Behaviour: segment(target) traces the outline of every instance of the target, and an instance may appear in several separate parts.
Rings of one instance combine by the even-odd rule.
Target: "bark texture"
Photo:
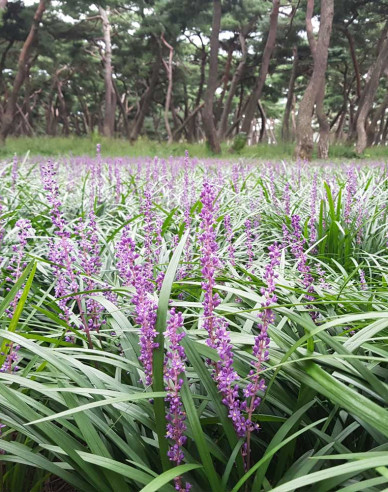
[[[19,93],[29,69],[29,63],[33,48],[38,36],[39,25],[49,2],[49,0],[40,0],[36,11],[35,12],[30,30],[21,50],[18,61],[18,66],[12,89],[7,102],[5,111],[2,118],[0,129],[0,143],[4,143],[5,140],[12,128],[13,122],[17,107],[17,101]]]
[[[168,137],[168,143],[173,143],[173,134],[169,122],[169,117],[168,117],[170,109],[171,103],[173,84],[173,56],[174,50],[172,46],[166,41],[162,33],[161,39],[164,44],[169,50],[169,57],[168,62],[163,61],[164,66],[167,74],[168,84],[165,103],[164,117],[165,125]]]
[[[115,92],[112,80],[112,57],[111,34],[111,25],[109,19],[109,12],[101,7],[99,7],[99,10],[102,21],[103,33],[105,48],[103,57],[104,71],[105,95],[105,106],[103,128],[103,136],[110,137],[114,136],[115,114],[117,101],[116,100],[116,92]]]
[[[388,64],[388,21],[382,34],[384,34],[381,40],[379,52],[376,61],[370,71],[370,76],[365,85],[360,99],[359,106],[356,116],[356,121],[355,125],[357,135],[356,152],[361,155],[367,146],[367,132],[366,127],[367,119],[371,110],[376,92],[378,88],[381,76]]]
[[[313,57],[313,72],[299,107],[297,122],[297,142],[295,152],[295,158],[305,160],[311,160],[314,146],[313,139],[312,118],[315,104],[318,98],[318,103],[322,104],[324,93],[324,85],[325,75],[327,67],[328,53],[332,28],[332,23],[334,11],[334,0],[326,0],[321,3],[320,27],[317,42],[313,36],[311,22],[314,6],[314,0],[308,0],[306,14],[306,25],[307,33]]]
[[[273,0],[273,7],[270,16],[270,23],[268,35],[263,54],[262,63],[260,69],[259,75],[245,111],[245,116],[242,125],[241,131],[248,134],[250,130],[252,121],[256,111],[258,100],[260,99],[268,72],[270,62],[276,41],[279,11],[280,4],[280,0]]]
[[[226,133],[227,129],[228,119],[234,96],[237,90],[238,85],[242,77],[246,63],[247,56],[247,52],[246,39],[247,33],[242,31],[239,35],[240,46],[241,46],[242,57],[233,76],[229,90],[221,116],[219,125],[219,129],[218,133],[221,140],[225,138]]]
[[[282,129],[281,135],[284,142],[287,142],[291,140],[290,127],[290,116],[293,103],[295,83],[297,76],[298,59],[298,55],[297,46],[293,46],[293,62],[291,74],[288,89],[287,96],[287,100],[284,114],[283,118]]]
[[[161,66],[161,58],[159,50],[153,65],[148,86],[143,94],[139,103],[139,107],[134,120],[130,133],[130,140],[135,141],[138,137],[142,129],[144,122],[145,117],[147,114],[158,82],[160,66]]]
[[[217,87],[219,40],[219,36],[221,16],[221,0],[213,0],[213,9],[212,30],[210,40],[210,47],[209,70],[208,81],[204,99],[204,105],[202,114],[204,130],[205,132],[206,138],[212,152],[217,153],[221,152],[220,144],[217,133],[214,118],[214,97]]]
[[[376,135],[376,128],[379,121],[380,121],[380,128],[379,133],[382,134],[384,126],[384,117],[386,109],[388,105],[388,92],[380,105],[375,111],[372,119],[370,123],[367,128],[367,147],[371,146],[377,141],[378,143],[378,135]]]

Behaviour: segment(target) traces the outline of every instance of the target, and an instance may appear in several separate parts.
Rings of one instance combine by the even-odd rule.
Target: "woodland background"
[[[359,0],[327,1],[204,0],[84,1],[2,1],[0,28],[0,140],[3,144],[8,136],[80,136],[100,134],[109,137],[123,137],[133,143],[140,137],[159,142],[206,142],[214,153],[220,153],[220,144],[226,141],[238,152],[245,144],[295,142],[295,157],[311,159],[314,142],[318,142],[318,157],[327,158],[330,143],[347,143],[362,155],[368,146],[386,145],[388,133],[387,92],[388,56],[388,1]]]

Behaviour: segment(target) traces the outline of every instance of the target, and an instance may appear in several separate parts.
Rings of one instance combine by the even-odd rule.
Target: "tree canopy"
[[[386,144],[388,135],[387,92],[388,57],[388,0],[346,0],[334,3],[334,12],[325,13],[323,7],[331,2],[307,0],[292,1],[278,0],[145,0],[131,1],[109,0],[90,3],[78,0],[26,2],[16,0],[2,3],[0,26],[0,138],[3,142],[8,135],[86,135],[94,132],[136,140],[140,135],[161,141],[185,139],[190,142],[206,140],[216,152],[220,141],[230,140],[233,146],[283,140],[300,142],[297,133],[311,134],[311,141],[299,156],[309,158],[308,147],[318,140],[323,144],[335,141],[355,142],[360,153],[369,145]],[[327,49],[327,63],[321,63]]]

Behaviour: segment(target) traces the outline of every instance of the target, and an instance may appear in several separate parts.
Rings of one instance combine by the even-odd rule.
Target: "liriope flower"
[[[172,308],[170,312],[170,317],[167,323],[166,330],[164,334],[168,345],[164,363],[164,377],[167,394],[165,400],[167,404],[167,430],[166,437],[174,441],[167,453],[170,460],[174,462],[177,466],[183,462],[184,458],[183,448],[187,440],[185,433],[187,427],[185,423],[186,417],[183,404],[181,400],[180,393],[183,383],[182,375],[185,373],[185,352],[180,343],[186,334],[180,330],[183,328],[183,317],[181,313]],[[190,483],[183,484],[180,475],[174,479],[175,483],[175,489],[181,492],[189,491],[191,487]]]

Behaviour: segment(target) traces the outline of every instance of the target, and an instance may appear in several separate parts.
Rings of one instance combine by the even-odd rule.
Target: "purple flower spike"
[[[311,194],[310,201],[310,209],[309,230],[309,241],[310,245],[314,244],[317,240],[316,217],[317,190],[317,175],[315,172],[313,179]]]
[[[266,388],[265,378],[260,377],[264,362],[268,361],[269,357],[269,347],[270,339],[268,333],[268,329],[269,325],[274,323],[275,317],[273,310],[268,308],[277,301],[277,297],[274,292],[276,287],[275,283],[278,275],[274,270],[280,265],[281,251],[279,244],[275,243],[269,247],[269,254],[270,262],[265,266],[264,279],[267,283],[267,287],[260,290],[264,298],[261,304],[263,309],[259,314],[260,321],[258,325],[259,333],[255,338],[253,350],[253,354],[256,358],[253,369],[249,373],[248,378],[250,381],[244,390],[244,395],[248,401],[244,404],[247,409],[247,441],[244,451],[247,457],[247,469],[249,469],[250,459],[250,443],[251,433],[259,428],[257,424],[252,421],[253,414],[260,404],[262,399],[258,396],[258,392],[265,392]]]
[[[16,222],[15,226],[17,233],[17,238],[16,242],[12,247],[13,255],[11,258],[7,268],[8,275],[7,280],[15,283],[19,278],[23,270],[27,265],[24,258],[27,245],[27,239],[35,236],[35,231],[31,224],[30,220],[26,219],[20,219]],[[6,309],[8,316],[12,318],[24,286],[21,286],[20,290],[16,294],[9,308]]]
[[[357,191],[357,177],[353,167],[351,166],[347,173],[346,196],[344,218],[346,225],[349,226],[352,220],[351,214],[353,205],[354,197]]]
[[[269,247],[269,254],[270,262],[265,266],[264,279],[267,283],[267,287],[261,289],[261,294],[265,297],[261,304],[263,309],[259,314],[260,321],[258,325],[259,333],[255,338],[255,342],[253,350],[253,354],[256,358],[255,369],[250,371],[249,377],[251,381],[244,390],[244,394],[246,398],[251,398],[248,415],[250,419],[255,408],[260,404],[260,400],[257,396],[257,391],[265,391],[266,387],[264,379],[261,379],[260,373],[262,369],[263,363],[269,359],[268,349],[270,340],[268,334],[268,326],[274,322],[275,318],[274,311],[267,308],[277,301],[277,297],[274,293],[276,287],[275,282],[278,275],[274,269],[280,265],[281,250],[278,244],[275,243]],[[257,427],[252,424],[252,430]]]
[[[147,263],[141,264],[137,263],[138,255],[135,250],[135,242],[129,237],[130,229],[128,225],[124,229],[117,247],[117,252],[118,260],[117,267],[125,285],[132,286],[137,290],[133,296],[132,301],[135,307],[135,322],[140,325],[140,337],[139,342],[141,354],[139,359],[144,368],[146,385],[151,385],[153,378],[153,370],[152,366],[153,350],[159,346],[155,341],[157,334],[155,329],[157,305],[155,301],[151,296],[154,288],[151,278],[152,266]]]
[[[2,365],[0,368],[0,373],[14,373],[19,370],[19,366],[17,366],[17,361],[20,359],[18,354],[20,347],[19,345],[15,345],[13,341],[9,344],[5,344],[8,352]]]
[[[221,264],[217,254],[218,246],[216,241],[215,222],[215,203],[216,193],[214,187],[209,183],[205,181],[200,198],[202,203],[202,209],[200,214],[202,234],[199,237],[201,257],[200,262],[202,267],[201,272],[203,276],[202,288],[205,292],[203,304],[204,310],[204,327],[210,337],[207,341],[209,346],[214,347],[215,338],[216,320],[214,313],[214,309],[220,304],[220,299],[218,294],[213,292],[215,280],[216,271],[220,268]]]
[[[290,184],[287,182],[284,189],[283,195],[284,211],[286,216],[290,216]]]
[[[239,387],[236,383],[240,379],[233,367],[234,354],[232,350],[233,346],[230,340],[230,334],[227,329],[227,324],[220,320],[216,333],[216,339],[215,344],[217,352],[220,358],[216,365],[215,378],[218,388],[222,395],[222,402],[228,409],[228,416],[231,419],[237,434],[240,437],[244,437],[247,430],[247,422],[242,412],[246,410],[246,403],[241,403],[239,399]]]
[[[179,332],[183,326],[183,317],[181,313],[172,308],[170,312],[170,317],[164,335],[169,344],[164,363],[164,378],[166,386],[167,395],[165,399],[167,406],[167,412],[166,419],[168,420],[166,437],[172,440],[175,443],[169,448],[168,455],[169,459],[179,465],[184,461],[183,447],[187,439],[184,434],[187,428],[185,422],[186,416],[182,402],[179,394],[183,384],[182,376],[185,371],[185,363],[186,358],[184,348],[179,344],[186,334],[183,332]],[[183,486],[181,476],[174,478],[175,484],[175,489],[181,492],[191,489],[191,485],[187,483]]]
[[[369,288],[368,287],[365,277],[365,272],[361,269],[360,268],[359,274],[360,278],[361,290],[365,291]]]

